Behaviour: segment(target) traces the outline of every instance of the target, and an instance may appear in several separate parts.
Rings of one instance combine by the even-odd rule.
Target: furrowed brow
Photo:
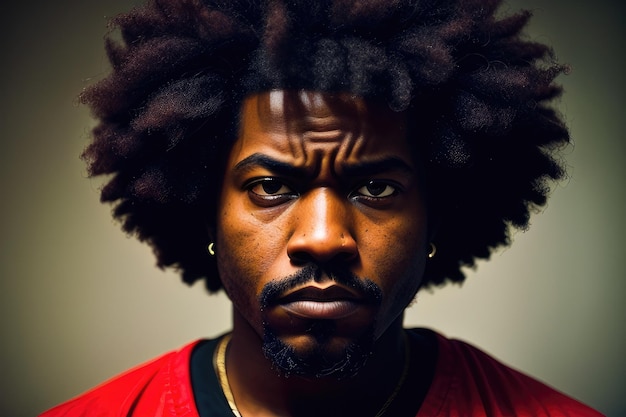
[[[255,153],[240,161],[234,166],[233,171],[236,173],[243,173],[254,168],[258,168],[259,167],[264,168],[278,175],[293,177],[303,177],[307,175],[307,170],[304,168],[296,167],[287,163],[280,161],[260,153]]]

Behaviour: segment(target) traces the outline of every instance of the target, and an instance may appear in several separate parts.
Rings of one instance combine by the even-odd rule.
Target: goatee
[[[293,375],[308,378],[323,378],[330,377],[340,380],[355,376],[364,366],[371,355],[375,341],[375,322],[371,323],[368,328],[363,331],[359,337],[351,342],[340,352],[329,352],[327,341],[334,335],[336,328],[336,322],[329,320],[320,320],[312,322],[306,333],[316,341],[314,347],[306,352],[297,352],[295,348],[283,342],[264,318],[263,354],[272,362],[274,367],[281,375],[288,377]],[[260,296],[260,306],[264,312],[274,301],[287,291],[312,281],[318,281],[322,276],[326,276],[336,282],[350,287],[363,294],[366,300],[375,305],[379,305],[382,298],[382,293],[379,287],[370,280],[357,277],[349,271],[334,269],[323,269],[315,265],[311,265],[286,278],[267,283]]]

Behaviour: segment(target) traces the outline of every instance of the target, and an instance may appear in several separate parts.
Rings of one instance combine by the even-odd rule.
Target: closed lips
[[[318,319],[338,319],[343,318],[355,312],[362,303],[362,298],[342,286],[335,285],[323,289],[316,287],[309,286],[291,293],[279,299],[277,303],[279,305],[289,312],[295,315],[303,318]]]

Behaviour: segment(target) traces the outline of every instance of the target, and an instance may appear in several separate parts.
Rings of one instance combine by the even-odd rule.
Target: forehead
[[[239,139],[234,147],[232,156],[253,153],[260,153],[293,159],[296,165],[311,163],[312,156],[323,154],[345,162],[356,161],[376,155],[383,157],[387,154],[403,154],[408,158],[410,153],[406,135],[406,125],[405,114],[391,111],[388,107],[346,94],[335,94],[305,91],[291,91],[278,90],[250,95],[243,103],[241,114]]]

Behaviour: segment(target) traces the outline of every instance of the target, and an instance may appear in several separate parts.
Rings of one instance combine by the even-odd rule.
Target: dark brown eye
[[[369,181],[367,184],[357,189],[356,193],[363,196],[371,198],[382,198],[394,195],[397,191],[395,187],[387,182],[379,181]]]
[[[298,197],[297,193],[283,182],[275,178],[269,177],[252,180],[247,186],[248,192],[252,201],[261,206],[265,206],[267,207],[281,204]]]
[[[257,188],[257,191],[261,191],[265,194],[271,195],[276,194],[288,192],[290,190],[278,181],[274,180],[266,181],[261,182]]]

